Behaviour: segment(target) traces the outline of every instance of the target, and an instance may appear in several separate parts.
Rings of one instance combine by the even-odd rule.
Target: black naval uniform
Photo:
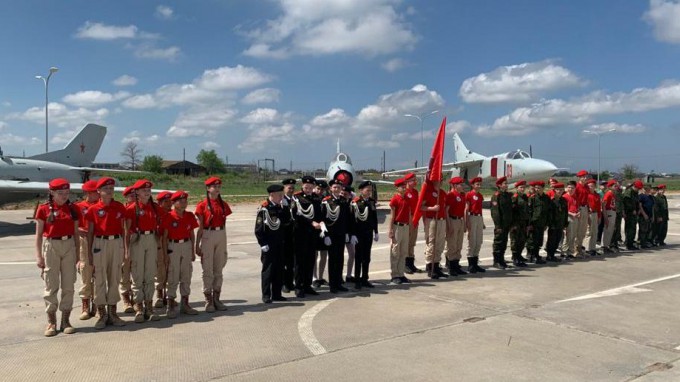
[[[536,264],[543,264],[546,262],[540,257],[539,252],[544,240],[544,232],[548,222],[551,200],[545,193],[539,194],[535,193],[530,196],[528,205],[530,218],[527,229],[528,233],[527,251],[528,251],[530,257],[530,261],[534,260]]]
[[[312,287],[312,279],[316,247],[319,231],[313,227],[312,222],[321,220],[318,218],[320,209],[318,204],[312,193],[308,195],[301,191],[294,194],[294,203],[292,213],[295,220],[295,233],[294,237],[295,255],[295,284],[296,296],[300,297],[304,297],[306,293],[314,295],[318,294]]]
[[[255,233],[258,243],[261,247],[261,259],[262,265],[261,276],[262,298],[264,302],[271,302],[271,300],[283,300],[281,295],[283,268],[283,262],[285,243],[285,225],[290,223],[291,218],[290,213],[280,205],[267,200],[261,206],[257,213],[255,228]]]
[[[378,234],[378,226],[377,211],[374,198],[365,199],[361,197],[357,197],[351,202],[351,207],[354,223],[354,229],[358,242],[355,247],[355,268],[354,273],[357,290],[362,286],[371,286],[368,282],[369,266],[371,259],[371,252],[374,234]]]
[[[513,223],[513,211],[512,194],[506,191],[497,190],[491,198],[491,214],[494,224],[494,234],[493,247],[494,266],[503,269],[507,268],[507,263],[505,262],[504,255],[507,248],[508,236]]]
[[[346,238],[353,235],[353,226],[350,214],[350,209],[348,201],[342,197],[327,196],[322,202],[321,207],[321,213],[320,217],[324,222],[328,231],[325,235],[331,239],[331,245],[327,247],[328,251],[329,284],[331,293],[336,293],[339,291],[348,291],[342,284],[342,277],[344,261],[344,253]]]
[[[547,261],[556,262],[561,261],[555,255],[563,236],[563,233],[568,224],[568,203],[566,199],[560,196],[559,198],[555,195],[551,201],[548,225],[548,236],[546,244]]]
[[[284,244],[283,267],[283,286],[290,291],[294,289],[295,246],[294,242],[295,228],[295,220],[291,218],[288,223],[283,227],[285,239]],[[292,217],[292,209],[294,202],[293,197],[283,196],[282,206],[285,212],[286,210]]]

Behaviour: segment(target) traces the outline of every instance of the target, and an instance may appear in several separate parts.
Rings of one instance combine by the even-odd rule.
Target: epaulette
[[[297,191],[299,192],[295,192],[294,195],[294,196],[298,197],[296,196],[300,196],[303,195],[303,191]]]
[[[495,196],[499,196],[500,195],[500,191],[496,191],[495,194]]]
[[[354,197],[356,198],[352,199],[353,202],[357,202],[360,201],[361,198],[359,197]]]
[[[269,202],[270,201],[266,200],[262,202],[261,206],[263,207],[267,207]]]
[[[332,199],[332,198],[331,196],[327,196],[323,198],[323,201],[326,201]]]
[[[516,193],[512,196],[516,198],[517,197],[519,197],[519,195],[520,194]]]

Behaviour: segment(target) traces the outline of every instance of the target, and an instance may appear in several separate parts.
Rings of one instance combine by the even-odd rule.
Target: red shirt
[[[41,220],[45,222],[44,226],[43,237],[51,238],[74,235],[75,229],[75,223],[71,215],[71,208],[67,203],[60,206],[53,204],[53,211],[52,209],[53,220],[49,223],[50,210],[49,203],[44,203],[37,208],[36,215],[36,219]],[[77,207],[72,210],[80,217]]]
[[[591,194],[590,189],[586,186],[582,184],[580,182],[576,184],[575,192],[574,196],[575,196],[579,206],[584,206],[588,205],[588,195]]]
[[[151,201],[141,204],[133,203],[126,207],[125,218],[131,221],[129,232],[131,233],[135,233],[139,231],[156,231],[160,220],[160,211],[162,208]]]
[[[405,197],[397,193],[392,198],[389,203],[390,207],[395,209],[394,223],[410,224],[410,214],[411,210],[409,201]]]
[[[465,195],[466,202],[469,204],[469,210],[470,214],[474,214],[481,215],[482,213],[482,209],[483,195],[480,193],[473,190]]]
[[[448,214],[453,217],[464,218],[465,202],[465,194],[452,190],[446,196],[446,204],[448,207]]]
[[[432,207],[438,204],[440,207],[439,211],[435,212],[427,211],[424,212],[424,216],[427,218],[437,218],[441,219],[446,218],[446,192],[440,189],[439,192],[429,189],[425,191],[425,192],[423,204],[428,207]]]
[[[605,194],[603,200],[603,209],[606,210],[616,211],[616,204],[615,195],[613,191],[612,190],[608,190]]]
[[[122,203],[112,200],[108,205],[104,205],[103,201],[100,200],[89,208],[86,216],[86,220],[94,224],[94,234],[98,236],[119,235],[123,235],[123,228],[122,221],[125,217],[126,212],[125,207]]]
[[[174,210],[166,214],[163,220],[163,229],[167,231],[168,239],[173,240],[189,239],[193,230],[199,226],[195,216],[192,212],[185,211],[181,217]]]
[[[544,193],[552,200],[553,198],[554,200],[555,193],[556,192],[552,189],[549,190]]]
[[[588,203],[589,209],[591,213],[596,212],[597,212],[599,218],[600,216],[601,218],[601,200],[598,194],[596,193],[591,192],[588,196]]]
[[[579,210],[579,206],[576,198],[573,196],[567,193],[566,192],[563,196],[567,201],[568,208],[568,212],[573,214],[578,213]]]
[[[79,222],[79,229],[86,231],[88,230],[88,223],[86,219],[86,216],[88,209],[97,202],[91,203],[86,200],[83,200],[75,203],[74,204],[78,209],[80,213]]]
[[[214,228],[222,227],[225,225],[226,217],[230,215],[232,212],[228,203],[224,200],[224,209],[219,200],[204,199],[204,200],[198,203],[195,213],[197,217],[201,217],[203,220],[203,224],[205,228],[209,227]],[[212,214],[208,208],[208,201],[212,209]]]
[[[417,207],[417,205],[419,194],[418,190],[414,188],[406,188],[406,190],[404,196],[410,205],[411,211],[415,211]]]

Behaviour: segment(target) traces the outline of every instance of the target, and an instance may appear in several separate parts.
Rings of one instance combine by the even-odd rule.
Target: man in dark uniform
[[[638,199],[640,203],[640,208],[638,218],[639,228],[638,235],[638,239],[640,247],[645,249],[653,247],[650,243],[651,226],[653,221],[654,198],[650,194],[650,186],[645,184],[638,196]]]
[[[616,212],[615,225],[611,243],[610,247],[617,252],[619,251],[619,243],[622,242],[621,225],[623,218],[624,211],[623,204],[623,191],[621,185],[614,188],[615,206]]]
[[[639,207],[638,191],[643,188],[643,184],[640,180],[636,180],[626,188],[622,197],[625,228],[626,239],[625,243],[628,250],[636,250],[640,248],[635,245],[635,239],[638,217]]]
[[[331,189],[331,195],[324,198],[321,204],[321,212],[322,230],[325,234],[324,239],[324,243],[328,249],[329,280],[330,292],[335,293],[349,291],[342,284],[342,273],[344,262],[344,255],[345,243],[349,242],[356,245],[357,239],[353,232],[353,225],[351,217],[349,204],[346,199],[342,197],[341,192],[344,186],[339,181],[333,180],[329,182]]]
[[[360,195],[353,199],[351,203],[351,208],[354,220],[354,230],[358,241],[355,247],[355,289],[359,290],[363,287],[373,288],[373,286],[368,280],[372,243],[379,240],[377,212],[375,201],[372,197],[372,182],[368,180],[360,183],[358,187]]]
[[[288,293],[294,289],[294,271],[295,261],[294,232],[295,228],[294,219],[289,219],[287,223],[283,226],[284,234],[283,275],[283,292]],[[291,214],[292,208],[294,202],[293,197],[294,197],[296,180],[290,178],[282,180],[283,190],[283,197],[281,205],[284,210]]]
[[[327,248],[323,242],[323,238],[320,236],[316,238],[315,256],[313,272],[313,282],[312,284],[314,288],[318,288],[323,285],[327,285],[328,283],[323,277],[325,271],[328,258],[328,253]],[[316,180],[313,195],[318,206],[320,206],[323,199],[330,195],[328,183],[324,180]]]
[[[283,262],[285,247],[285,226],[291,219],[290,212],[282,207],[283,185],[274,184],[267,187],[269,198],[261,206],[257,213],[255,228],[255,235],[261,248],[261,258],[262,266],[261,275],[262,301],[267,305],[273,301],[286,301],[287,299],[281,295],[283,272]]]
[[[535,261],[536,264],[545,264],[545,260],[540,257],[539,252],[543,244],[544,236],[544,232],[548,222],[551,199],[543,192],[545,184],[542,180],[529,183],[534,189],[534,194],[529,199],[528,205],[529,211],[529,222],[527,228],[528,235],[527,250],[530,257],[529,261]]]
[[[666,246],[665,239],[667,235],[668,228],[669,212],[667,199],[665,195],[666,185],[661,183],[658,187],[658,191],[656,196],[656,200],[655,207],[656,208],[655,217],[657,222],[656,243],[660,246]]]
[[[528,201],[528,197],[525,192],[526,184],[526,180],[520,180],[514,184],[516,191],[512,198],[513,212],[513,226],[510,232],[512,259],[513,264],[518,267],[527,267],[526,262],[528,260],[521,255],[525,247],[527,239],[527,234],[526,229],[529,220]]]
[[[491,198],[491,214],[494,224],[493,256],[494,260],[493,266],[499,269],[506,269],[507,267],[504,257],[505,252],[507,248],[508,235],[513,223],[513,214],[512,195],[507,190],[507,177],[501,177],[496,180],[496,185],[498,189]]]
[[[547,261],[550,262],[557,262],[562,261],[554,255],[558,248],[563,235],[564,230],[568,223],[568,203],[566,199],[562,197],[564,190],[564,184],[558,182],[552,184],[553,195],[550,206],[550,211],[548,223],[548,238],[546,243]]]
[[[315,179],[310,176],[302,176],[302,191],[295,193],[293,198],[294,202],[292,212],[295,223],[295,234],[294,238],[295,256],[295,292],[297,297],[303,298],[306,294],[319,295],[312,287],[312,279],[318,236],[319,238],[320,220],[319,216],[320,206],[312,192],[315,186]]]

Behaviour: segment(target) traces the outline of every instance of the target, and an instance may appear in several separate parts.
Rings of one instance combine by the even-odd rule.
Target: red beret
[[[564,188],[564,184],[560,182],[556,182],[552,183],[552,188],[555,189],[560,189]]]
[[[658,189],[666,189],[666,185],[664,184],[659,184],[658,187]]]
[[[98,180],[96,187],[99,189],[105,186],[111,186],[115,185],[115,181],[113,178],[107,177],[103,177]]]
[[[644,185],[642,181],[638,180],[636,180],[635,182],[634,180],[633,186],[638,189],[640,189],[644,188]]]
[[[132,186],[128,186],[123,190],[122,195],[124,196],[128,196],[133,190]]]
[[[606,184],[607,187],[611,187],[615,185],[616,183],[617,185],[617,181],[613,179],[611,180],[609,180]]]
[[[555,178],[549,178],[549,182],[552,183],[556,183],[559,181]]]
[[[171,195],[171,199],[173,202],[179,200],[179,199],[188,198],[188,193],[184,192],[186,191],[179,190],[177,191],[176,191]]]
[[[470,184],[479,183],[483,182],[481,177],[476,177],[474,178],[470,181]]]
[[[507,177],[503,176],[503,177],[497,179],[495,183],[497,185],[495,186],[500,186],[502,183],[507,181]]]
[[[87,182],[83,183],[82,188],[83,191],[86,192],[96,192],[97,188],[97,181],[93,180],[88,180]]]
[[[454,177],[449,180],[449,183],[452,185],[462,184],[464,182],[463,178],[459,177]]]
[[[517,181],[514,185],[515,189],[516,188],[520,186],[524,186],[528,183],[524,180],[519,180],[521,181]]]
[[[217,185],[221,185],[222,183],[221,179],[217,177],[210,177],[204,182],[206,186]]]
[[[587,185],[591,184],[595,184],[597,182],[596,179],[590,178],[592,179],[588,179],[585,183]]]
[[[138,190],[144,188],[151,188],[153,185],[153,183],[145,179],[140,179],[132,185],[132,189],[134,190]]]
[[[398,178],[400,179],[396,179],[394,182],[395,187],[403,186],[405,183],[406,182],[404,178]]]
[[[583,177],[589,175],[588,171],[584,170],[579,171],[576,175],[578,177]]]
[[[410,181],[408,180],[414,179],[416,178],[415,174],[411,172],[411,173],[406,174],[404,178],[405,181]]]
[[[534,187],[538,186],[543,187],[545,186],[545,182],[543,181],[533,181],[529,183],[530,186],[534,186]]]
[[[49,189],[52,190],[65,190],[70,189],[70,184],[68,180],[61,178],[57,178],[52,180],[49,182]]]
[[[159,193],[158,193],[155,200],[160,201],[164,199],[169,198],[172,196],[172,193],[168,191],[163,191]]]

